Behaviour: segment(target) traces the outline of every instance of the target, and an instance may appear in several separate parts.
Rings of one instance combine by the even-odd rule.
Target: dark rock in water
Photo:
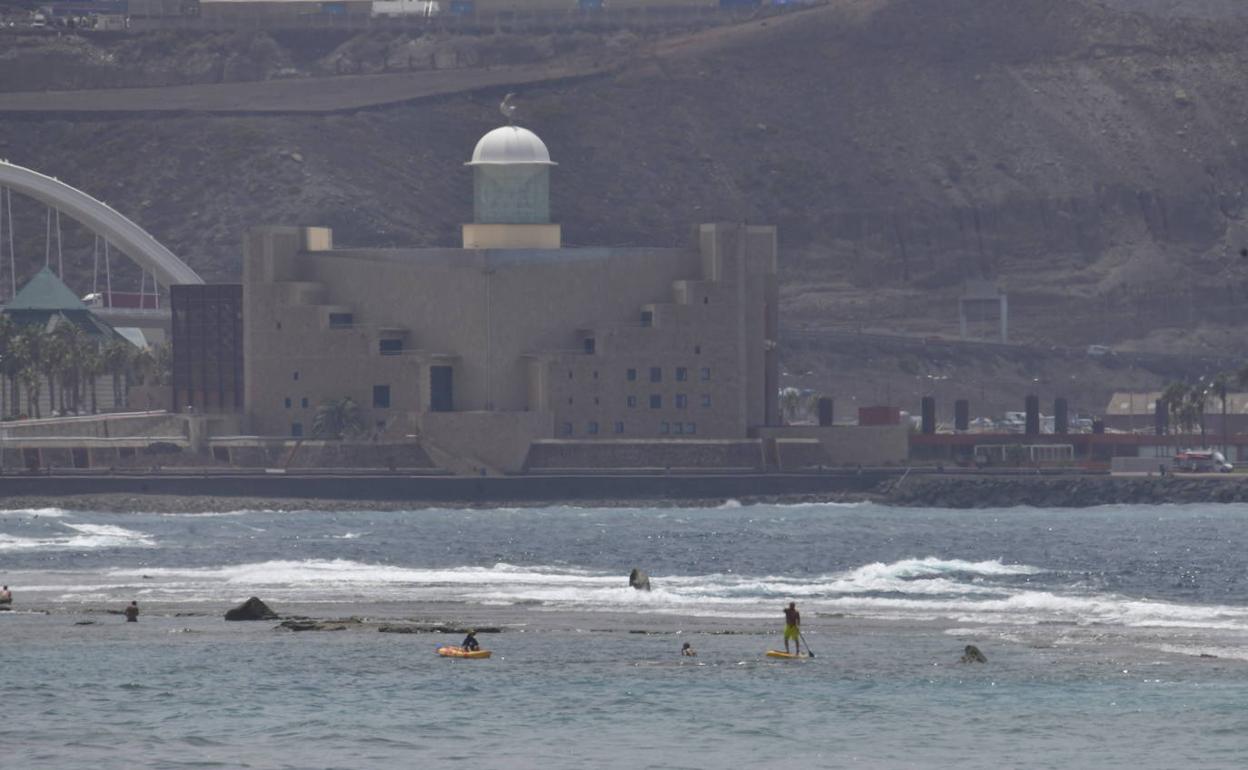
[[[365,622],[358,618],[339,618],[335,620],[319,620],[311,618],[287,618],[276,628],[284,628],[289,631],[342,631],[347,630],[348,626],[360,626]]]
[[[409,625],[398,626],[392,625],[381,625],[377,630],[382,633],[398,633],[405,634],[420,633],[426,630],[421,627]]]
[[[635,568],[630,572],[629,581],[630,586],[637,590],[651,591],[650,579],[646,573],[639,569]]]
[[[271,620],[278,619],[278,615],[269,608],[261,599],[253,596],[240,605],[227,611],[224,616],[226,621],[242,621]]]
[[[278,628],[294,631],[338,631],[347,630],[348,626],[360,626],[363,622],[358,618],[352,617],[343,619],[331,620],[301,619],[288,619],[279,624]]]
[[[377,627],[380,633],[399,633],[403,634],[426,633],[432,633],[466,635],[470,629],[466,627],[458,627],[442,625],[422,625],[410,624],[398,625],[388,624]],[[487,627],[477,626],[472,629],[478,634],[500,633],[501,629],[497,627]]]
[[[987,663],[986,658],[976,645],[967,645],[964,649],[964,653],[960,659],[960,663]]]

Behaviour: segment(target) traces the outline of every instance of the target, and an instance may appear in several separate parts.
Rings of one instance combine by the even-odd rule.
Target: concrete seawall
[[[495,477],[426,476],[378,473],[186,473],[14,475],[0,476],[0,508],[41,504],[120,510],[219,510],[262,505],[266,502],[312,508],[420,507],[433,504],[493,506],[508,504],[699,504],[728,500],[793,502],[861,500],[906,507],[1001,508],[1024,506],[1074,508],[1116,504],[1248,503],[1248,477],[1218,476],[1116,477],[1075,473],[942,473],[929,469],[888,469],[816,473],[551,474]]]
[[[558,475],[488,477],[428,477],[393,475],[333,475],[259,474],[247,475],[158,473],[138,475],[7,476],[0,479],[0,503],[7,498],[52,498],[99,495],[201,496],[219,498],[288,498],[339,501],[363,500],[493,504],[507,502],[667,500],[682,501],[769,497],[812,496],[831,499],[849,496],[869,496],[901,472],[892,470],[839,474],[776,474]]]

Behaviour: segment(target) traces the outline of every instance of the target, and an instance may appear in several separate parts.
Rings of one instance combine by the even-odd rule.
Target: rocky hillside
[[[554,176],[554,210],[572,244],[681,243],[690,222],[723,218],[776,223],[781,229],[787,324],[813,327],[862,328],[948,336],[956,332],[956,297],[966,279],[988,277],[1009,289],[1014,338],[1035,343],[1246,351],[1239,308],[1248,293],[1248,231],[1244,230],[1248,129],[1248,19],[1240,4],[1159,0],[945,0],[838,0],[827,6],[750,25],[675,38],[627,41],[619,65],[606,77],[530,87],[520,94],[521,122],[543,136],[560,165]],[[458,223],[470,215],[470,178],[462,165],[477,137],[497,123],[497,93],[478,92],[378,109],[326,115],[28,115],[0,120],[0,154],[66,179],[126,211],[212,279],[234,278],[241,230],[261,222],[328,223],[341,244],[452,244]],[[306,46],[253,35],[245,40],[244,62],[266,61],[257,77],[291,66],[303,75],[329,71],[348,54],[393,43],[365,38]],[[42,213],[18,212],[28,261],[42,260],[45,249]],[[516,57],[565,55],[555,42],[521,42]],[[191,62],[162,38],[154,61]],[[227,50],[234,39],[176,42]],[[70,234],[67,249],[89,249],[88,237]],[[192,71],[149,82],[194,81],[197,64]],[[6,88],[23,80],[9,72]]]

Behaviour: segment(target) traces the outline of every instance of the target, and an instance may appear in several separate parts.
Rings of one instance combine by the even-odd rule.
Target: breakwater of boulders
[[[1031,476],[1021,475],[999,476],[970,476],[912,475],[882,489],[877,501],[893,505],[956,508],[987,508],[1021,506],[1052,507],[1083,507],[1118,504],[1248,503],[1248,477],[1192,476],[1173,475],[1161,476]]]

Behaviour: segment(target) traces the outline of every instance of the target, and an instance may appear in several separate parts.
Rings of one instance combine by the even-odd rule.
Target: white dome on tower
[[[546,146],[536,134],[524,128],[510,125],[497,128],[484,135],[478,142],[474,150],[471,162],[465,165],[499,165],[524,164],[555,165],[551,160]]]

